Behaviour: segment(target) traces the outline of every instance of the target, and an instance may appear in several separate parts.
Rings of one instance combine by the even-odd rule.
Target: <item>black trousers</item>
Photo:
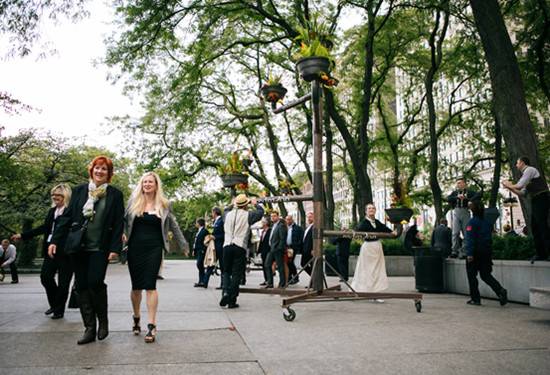
[[[283,253],[278,251],[270,251],[267,255],[264,265],[265,270],[267,275],[267,284],[273,287],[273,277],[272,264],[274,260],[277,266],[277,270],[279,274],[279,283],[278,287],[283,287],[285,284],[285,275],[283,257]]]
[[[222,274],[223,282],[223,295],[229,296],[230,302],[235,303],[239,293],[239,285],[246,267],[246,251],[245,249],[235,245],[228,245],[223,248],[224,269]]]
[[[83,251],[72,256],[71,258],[75,275],[76,285],[78,291],[91,290],[101,290],[106,286],[104,282],[108,264],[108,254],[102,251]]]
[[[223,247],[221,250],[217,248],[216,249],[216,256],[218,260],[218,262],[220,273],[220,287],[224,288],[223,287],[223,283],[224,283],[223,279],[224,267],[224,257],[223,252],[224,254]]]
[[[45,289],[49,305],[53,309],[55,314],[63,314],[65,310],[65,306],[68,298],[71,278],[73,274],[73,269],[69,255],[62,254],[58,254],[53,259],[46,255],[42,265],[40,277],[42,285]],[[58,276],[56,282],[55,278],[56,272]]]
[[[311,276],[312,272],[312,264],[311,264],[306,267],[306,265],[313,257],[309,251],[309,253],[303,252],[302,251],[301,263],[300,263],[302,268]]]
[[[11,277],[12,281],[14,281],[18,282],[18,274],[17,267],[15,261],[9,264],[9,265]],[[0,272],[5,273],[4,268],[0,268]]]
[[[343,279],[347,281],[349,276],[349,253],[347,254],[337,254],[337,260],[338,270]]]
[[[292,258],[290,258],[288,259],[289,277],[289,281],[295,276],[296,276],[298,272],[294,260],[295,262],[295,257],[296,253],[294,253]],[[298,279],[299,278],[296,278],[296,282]]]
[[[474,261],[470,262],[466,262],[466,267],[469,285],[471,299],[477,302],[479,302],[481,298],[479,293],[477,275],[479,273],[481,278],[486,284],[490,286],[497,296],[499,296],[503,289],[501,285],[492,275],[492,262],[490,254],[474,254]]]
[[[532,230],[537,256],[540,258],[546,259],[549,255],[550,239],[550,229],[548,226],[548,218],[550,206],[550,193],[546,192],[538,195],[531,199],[531,220]]]

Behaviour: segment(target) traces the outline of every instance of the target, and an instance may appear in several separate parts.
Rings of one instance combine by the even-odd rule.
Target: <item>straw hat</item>
[[[246,206],[251,202],[245,194],[240,194],[236,197],[235,201],[235,205],[236,203],[237,207],[244,207]]]

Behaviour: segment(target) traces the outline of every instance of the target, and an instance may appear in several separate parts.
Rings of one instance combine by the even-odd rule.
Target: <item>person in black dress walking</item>
[[[75,225],[87,223],[87,228],[84,234],[78,251],[71,255],[79,298],[80,310],[85,328],[84,336],[76,343],[80,345],[95,341],[96,333],[99,340],[105,339],[109,335],[108,322],[108,301],[107,286],[104,282],[109,261],[116,259],[122,248],[124,205],[122,192],[110,185],[113,174],[113,163],[107,156],[97,156],[91,163],[88,169],[90,179],[89,183],[80,185],[73,189],[71,200],[68,207],[64,212],[55,229],[48,250],[48,254],[51,258],[57,253],[57,249],[67,238],[70,229]]]
[[[52,205],[47,214],[44,223],[40,226],[31,230],[18,234],[12,235],[12,240],[29,240],[38,235],[44,235],[42,254],[44,259],[41,270],[40,277],[42,285],[45,289],[48,302],[50,307],[45,312],[46,316],[52,314],[52,319],[59,319],[63,318],[66,304],[69,293],[70,282],[73,274],[73,269],[68,255],[63,252],[63,241],[58,247],[56,253],[53,257],[48,256],[48,249],[55,227],[69,203],[71,199],[71,188],[65,184],[59,184],[51,189],[51,193]],[[56,283],[55,276],[57,272],[58,278]]]
[[[156,288],[157,277],[162,259],[162,252],[168,248],[168,231],[172,232],[179,248],[188,254],[188,245],[171,210],[169,202],[164,195],[160,178],[155,172],[147,172],[141,178],[131,197],[126,211],[125,230],[125,236],[128,242],[128,265],[132,284],[131,299],[133,310],[133,333],[138,336],[141,332],[140,323],[140,308],[143,290],[146,290],[146,299],[148,314],[148,330],[145,337],[145,342],[150,343],[155,341],[156,333],[156,316],[158,304],[158,294]]]

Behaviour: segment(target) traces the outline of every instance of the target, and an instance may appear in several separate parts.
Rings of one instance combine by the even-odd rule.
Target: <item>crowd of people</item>
[[[51,206],[42,225],[27,232],[12,235],[11,241],[28,240],[41,234],[44,238],[42,252],[44,257],[40,277],[49,305],[45,313],[53,319],[62,319],[70,292],[71,278],[75,276],[74,290],[77,296],[85,334],[77,341],[80,345],[104,339],[109,335],[108,314],[108,296],[105,278],[109,261],[117,258],[125,243],[127,247],[127,261],[131,281],[132,331],[135,335],[141,334],[141,300],[145,290],[148,317],[145,343],[155,342],[159,296],[156,285],[161,271],[164,253],[169,247],[169,232],[182,253],[189,254],[189,246],[178,225],[170,203],[164,194],[160,177],[154,172],[147,172],[140,178],[125,207],[121,191],[110,184],[115,169],[109,157],[97,156],[88,167],[89,181],[72,189],[64,183],[51,188]],[[192,246],[198,272],[197,288],[207,288],[218,263],[221,274],[221,283],[216,289],[222,289],[219,305],[231,309],[238,308],[239,286],[245,283],[246,263],[251,243],[252,227],[260,222],[257,251],[260,255],[264,280],[260,285],[265,288],[285,288],[299,282],[299,273],[295,260],[300,256],[300,268],[312,276],[314,212],[307,212],[305,229],[297,224],[291,214],[282,219],[278,211],[272,210],[266,215],[263,207],[254,199],[240,193],[225,210],[214,206],[211,211],[212,231],[207,230],[204,218],[196,219],[196,233]],[[457,179],[456,189],[447,198],[452,208],[453,228],[448,228],[446,219],[442,219],[432,234],[431,247],[445,256],[465,259],[470,292],[469,305],[481,305],[477,275],[492,288],[503,306],[507,301],[507,292],[492,275],[491,223],[485,218],[480,194],[468,188],[465,179]],[[502,186],[519,195],[526,195],[533,205],[532,217],[536,254],[532,261],[546,260],[548,256],[549,233],[547,225],[549,201],[548,187],[536,169],[529,166],[528,158],[520,158],[516,164],[523,176],[516,184],[506,180]],[[389,288],[382,245],[379,239],[366,237],[361,246],[351,286],[356,292],[381,292]],[[15,245],[5,238],[0,249],[0,279],[4,279],[5,269],[9,268],[13,284],[18,282]],[[370,202],[365,209],[365,216],[354,230],[362,232],[398,234],[376,219],[376,206]],[[351,238],[338,237],[331,240],[336,246],[337,266],[341,279],[347,283]],[[275,271],[279,277],[275,285]]]

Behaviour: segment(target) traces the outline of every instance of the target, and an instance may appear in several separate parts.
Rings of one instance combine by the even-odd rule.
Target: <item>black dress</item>
[[[133,290],[156,290],[156,282],[162,259],[162,252],[164,246],[161,225],[161,219],[155,215],[151,215],[145,212],[142,217],[135,217],[132,232],[130,235],[128,249],[128,264]]]

